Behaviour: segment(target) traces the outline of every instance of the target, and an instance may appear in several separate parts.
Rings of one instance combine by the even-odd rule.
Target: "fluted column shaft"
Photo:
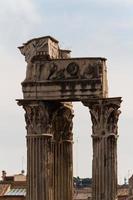
[[[18,105],[23,105],[25,112],[25,117],[27,133],[27,194],[26,199],[29,200],[72,200],[73,192],[73,164],[72,147],[73,143],[72,130],[72,124],[73,112],[71,107],[65,105],[65,103],[49,102],[45,102],[38,100],[33,100],[29,101],[21,101]]]
[[[72,151],[72,143],[70,142],[65,141],[60,143],[55,143],[54,146],[54,174],[54,200],[68,200],[68,199],[72,200],[72,198],[73,192],[72,194],[73,188],[73,173],[72,166],[73,168]]]
[[[121,101],[121,98],[107,98],[105,99],[95,99],[84,102],[83,101],[84,105],[89,107],[92,121],[92,129],[93,147],[92,180],[93,180],[92,189],[92,199],[95,200],[116,200],[117,196],[117,139],[118,135],[117,126],[118,118],[120,113],[119,109]]]
[[[33,136],[33,135],[27,137],[27,184],[27,199],[30,200],[53,200],[53,194],[52,175],[52,157],[52,145],[51,136],[46,136],[42,135],[38,136]]]
[[[51,116],[53,112],[51,104],[41,101],[27,101],[29,102],[24,101],[22,105],[25,111],[25,117],[27,133],[27,194],[26,199],[29,200],[54,200],[54,194],[53,175],[54,177],[53,170],[53,157],[54,159],[53,152],[53,136],[51,126]]]
[[[96,200],[114,200],[116,199],[117,191],[117,150],[116,152],[117,144],[117,138],[114,137],[116,136],[100,137],[95,137],[94,135],[93,140],[93,171],[92,175],[93,181],[93,189],[92,187],[93,195],[93,199]]]
[[[72,150],[73,146],[72,127],[72,125],[73,111],[69,108],[65,107],[64,105],[60,105],[56,111],[52,121],[52,126],[54,134],[54,200],[72,200],[73,194],[73,154]]]

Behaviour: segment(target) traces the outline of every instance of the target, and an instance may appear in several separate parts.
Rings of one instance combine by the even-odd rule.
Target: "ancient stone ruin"
[[[22,82],[23,98],[18,100],[18,104],[24,107],[27,133],[27,200],[73,200],[73,136],[72,129],[73,125],[72,121],[74,114],[72,104],[73,101],[81,101],[85,107],[87,106],[91,116],[92,124],[93,158],[92,180],[93,178],[92,193],[92,200],[116,200],[117,196],[117,147],[118,129],[117,124],[120,112],[119,109],[121,102],[121,97],[108,98],[108,91],[106,60],[107,59],[99,57],[71,58],[71,51],[60,49],[58,41],[50,36],[45,36],[47,37],[36,38],[29,41],[19,48],[21,52],[25,57],[27,64],[26,79]]]

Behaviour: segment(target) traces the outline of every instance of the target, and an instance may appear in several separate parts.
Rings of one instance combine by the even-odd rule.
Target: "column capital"
[[[43,136],[47,137],[47,135],[48,135],[52,136],[53,140],[53,141],[60,142],[64,141],[68,142],[72,142],[73,136],[72,132],[73,124],[72,120],[74,115],[72,103],[70,102],[53,102],[41,100],[37,100],[31,99],[32,100],[23,99],[21,100],[16,100],[18,101],[18,105],[23,106],[23,107],[25,111],[25,119],[26,123],[27,135],[29,137],[38,137]]]
[[[108,98],[96,99],[92,99],[85,101],[82,102],[83,104],[89,108],[91,116],[92,122],[93,136],[105,136],[105,134],[109,136],[109,135],[113,136],[117,135],[117,124],[119,116],[121,112],[119,109],[120,107],[121,101],[122,103],[121,97],[116,97],[114,98]],[[115,138],[117,138],[116,136]]]
[[[61,104],[60,105],[55,111],[52,116],[52,128],[54,135],[54,140],[57,142],[65,141],[68,142],[72,142],[73,136],[72,132],[73,124],[72,120],[74,115],[73,113],[73,109],[72,109],[69,107],[68,107],[64,104],[65,105]]]
[[[35,103],[25,104],[24,103],[23,107],[25,111],[25,119],[26,123],[27,135],[29,136],[33,135],[34,136],[40,136],[44,134],[45,132],[45,136],[47,133],[48,135],[51,134],[51,129],[50,114],[48,105],[43,103],[44,102],[33,102]]]

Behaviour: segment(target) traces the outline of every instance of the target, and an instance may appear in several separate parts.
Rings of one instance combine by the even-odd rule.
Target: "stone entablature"
[[[73,58],[69,59],[66,59],[46,61],[35,61],[27,67],[27,73],[25,81],[22,83],[23,89],[24,98],[29,99],[37,99],[35,98],[50,100],[58,100],[63,99],[70,100],[80,100],[81,98],[88,99],[88,97],[107,97],[107,87],[106,68],[105,59],[99,58]]]
[[[63,50],[59,48],[58,41],[48,35],[47,37],[37,38],[33,39],[29,41],[19,48],[21,52],[25,57],[26,63],[27,61],[27,66],[26,77],[22,84],[23,89],[24,99],[31,99],[54,100],[77,100],[99,97],[103,98],[108,96],[107,75],[106,63],[106,59],[101,57],[97,58],[90,57],[82,58],[70,58],[70,50]]]

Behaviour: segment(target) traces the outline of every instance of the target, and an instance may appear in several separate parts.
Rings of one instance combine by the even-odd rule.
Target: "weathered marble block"
[[[107,81],[106,62],[106,58],[70,58],[70,50],[63,50],[59,48],[58,41],[49,36],[45,37],[32,39],[19,48],[21,52],[25,57],[27,64],[27,68],[26,77],[22,84],[24,99],[31,99],[54,100],[68,100],[66,101],[86,99],[98,97],[102,98],[103,97],[107,97],[108,93]]]

